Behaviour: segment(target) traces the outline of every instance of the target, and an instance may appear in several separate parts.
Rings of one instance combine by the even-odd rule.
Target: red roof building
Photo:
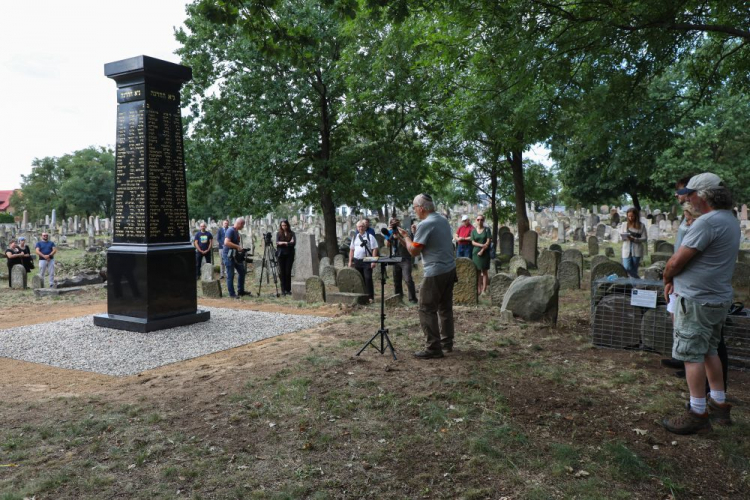
[[[12,207],[10,205],[10,199],[14,192],[14,190],[0,190],[0,213],[9,213],[12,211]]]

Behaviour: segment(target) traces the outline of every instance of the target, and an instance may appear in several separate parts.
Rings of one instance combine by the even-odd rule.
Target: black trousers
[[[196,250],[196,277],[200,277],[200,272],[203,259],[205,259],[206,263],[211,264],[212,262],[212,251],[204,255]]]
[[[374,300],[373,270],[370,262],[366,263],[358,259],[354,259],[354,266],[362,275],[364,279],[365,285],[365,291],[370,299]]]
[[[294,259],[294,253],[286,255],[282,254],[277,257],[278,263],[278,271],[281,283],[282,292],[291,293],[291,276]]]

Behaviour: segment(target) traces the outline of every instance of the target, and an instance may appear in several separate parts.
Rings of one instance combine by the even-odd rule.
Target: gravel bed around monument
[[[138,333],[98,327],[93,324],[93,316],[78,317],[54,322],[0,330],[0,357],[4,357],[65,368],[118,376],[134,375],[142,371],[240,346],[284,334],[314,327],[331,319],[322,317],[203,307],[211,312],[211,319],[204,323],[147,333]]]

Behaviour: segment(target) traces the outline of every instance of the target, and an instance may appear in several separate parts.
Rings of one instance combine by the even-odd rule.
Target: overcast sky
[[[90,146],[114,146],[116,130],[116,84],[104,76],[103,67],[106,63],[144,54],[177,63],[180,59],[173,53],[179,46],[174,37],[174,29],[183,25],[186,0],[59,0],[11,1],[1,0],[0,8],[0,94],[3,103],[0,118],[0,190],[20,187],[21,175],[30,173],[33,159],[49,156],[59,156]]]

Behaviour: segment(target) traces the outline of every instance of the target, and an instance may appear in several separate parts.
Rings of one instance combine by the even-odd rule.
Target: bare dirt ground
[[[0,416],[5,430],[0,436],[0,462],[13,462],[14,468],[0,469],[0,484],[9,500],[33,494],[40,498],[504,498],[748,498],[750,450],[746,401],[750,401],[750,378],[746,372],[730,372],[730,390],[735,402],[736,426],[704,437],[679,437],[668,434],[657,423],[663,416],[677,413],[685,398],[685,382],[659,366],[660,355],[641,352],[590,348],[586,291],[562,296],[558,328],[537,324],[503,325],[492,308],[456,308],[457,349],[442,360],[419,361],[409,355],[421,345],[416,308],[390,310],[387,323],[399,357],[398,362],[369,348],[360,358],[353,355],[378,328],[378,311],[372,307],[348,309],[331,306],[304,309],[292,302],[201,300],[202,305],[332,317],[332,323],[126,377],[115,377],[74,371],[0,358]],[[71,302],[31,301],[0,310],[0,325],[12,327],[104,312],[107,307],[99,297],[84,297]]]

